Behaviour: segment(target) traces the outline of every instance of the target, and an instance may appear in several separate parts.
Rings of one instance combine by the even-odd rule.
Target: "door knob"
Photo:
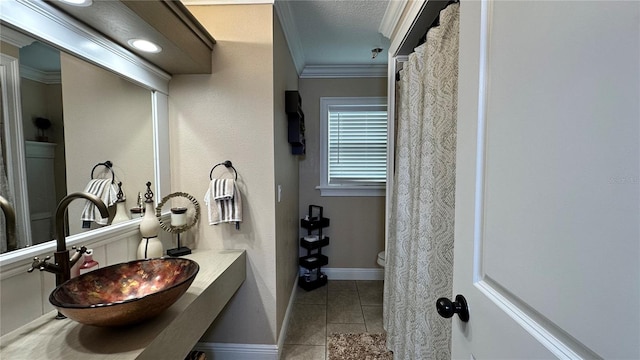
[[[436,302],[436,308],[439,315],[445,318],[451,318],[456,312],[462,322],[469,322],[469,313],[467,303],[465,298],[461,295],[457,295],[454,302],[447,298],[439,298]]]

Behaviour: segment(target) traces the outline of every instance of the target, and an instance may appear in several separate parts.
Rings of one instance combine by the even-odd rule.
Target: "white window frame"
[[[328,155],[328,133],[329,111],[332,106],[361,106],[365,107],[378,106],[385,106],[387,109],[387,123],[388,121],[388,106],[386,97],[320,97],[320,185],[315,188],[321,190],[321,196],[386,196],[386,184],[368,185],[359,185],[329,184],[328,171],[329,164]]]

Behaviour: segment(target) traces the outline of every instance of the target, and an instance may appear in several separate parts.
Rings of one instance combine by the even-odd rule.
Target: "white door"
[[[466,323],[453,316],[452,356],[456,359],[577,358],[640,359],[640,55],[640,2],[636,1],[462,1],[461,8],[454,294],[464,294],[469,306],[470,320]]]

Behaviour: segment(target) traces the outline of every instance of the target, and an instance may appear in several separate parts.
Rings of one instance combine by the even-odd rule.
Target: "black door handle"
[[[462,322],[469,322],[469,313],[467,304],[466,300],[463,295],[457,295],[454,302],[447,298],[439,298],[436,302],[436,308],[439,315],[445,318],[451,318],[456,312]]]

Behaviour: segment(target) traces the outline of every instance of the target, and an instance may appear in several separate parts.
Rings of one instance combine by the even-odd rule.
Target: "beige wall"
[[[286,145],[281,138],[284,115],[278,99],[283,88],[296,85],[286,62],[292,62],[283,55],[280,35],[274,40],[273,4],[258,5],[189,6],[189,10],[217,40],[213,55],[212,75],[194,75],[174,76],[170,83],[170,117],[172,184],[173,190],[191,193],[202,199],[209,182],[209,172],[215,164],[228,159],[232,161],[238,172],[239,185],[243,195],[243,220],[239,232],[230,224],[209,226],[205,215],[197,232],[195,242],[201,248],[247,249],[247,279],[224,310],[200,341],[257,344],[275,344],[281,324],[279,311],[282,293],[286,293],[287,302],[291,289],[280,285],[291,281],[291,264],[282,266],[276,259],[285,258],[290,245],[286,242],[295,228],[289,228],[297,208],[296,178],[297,160],[285,152]],[[283,187],[283,202],[276,203],[276,182]],[[223,176],[224,171],[217,168],[214,175]],[[275,64],[274,59],[284,60],[285,64]],[[279,75],[274,79],[274,71]]]
[[[26,78],[21,78],[21,91],[22,113],[23,129],[25,140],[30,140],[35,141],[37,133],[37,129],[34,124],[33,120],[38,117],[43,117],[48,119],[52,122],[52,126],[45,133],[49,142],[58,144],[55,149],[56,200],[58,201],[66,195],[65,153],[64,142],[64,130],[62,100],[62,88],[61,84],[47,84],[34,81]]]
[[[385,197],[320,197],[320,191],[314,188],[319,185],[320,177],[319,172],[320,156],[319,137],[320,97],[331,97],[386,96],[386,78],[365,78],[361,79],[300,79],[299,84],[305,118],[307,149],[306,154],[300,163],[300,197],[299,216],[302,217],[308,213],[308,204],[324,206],[324,216],[330,218],[330,226],[323,233],[330,236],[330,245],[322,250],[329,258],[328,268],[377,268],[376,260],[378,252],[384,250]]]
[[[299,156],[291,154],[291,148],[288,142],[288,120],[285,110],[285,90],[298,90],[298,76],[277,16],[273,16],[275,20],[274,31],[274,105],[275,113],[274,122],[276,198],[277,196],[277,185],[281,186],[281,201],[276,203],[276,251],[277,281],[277,331],[279,335],[289,301],[292,289],[297,278],[298,268],[298,229],[299,165]]]
[[[61,59],[65,132],[65,142],[67,165],[67,182],[68,192],[82,191],[90,180],[91,170],[98,163],[108,160],[112,161],[116,179],[122,181],[127,200],[127,208],[134,207],[138,191],[145,192],[145,182],[154,180],[154,166],[151,95],[150,91],[140,87],[107,71],[61,52]],[[83,203],[75,200],[69,207],[69,227],[72,234],[80,232],[80,219]],[[98,177],[104,167],[98,167],[94,173]],[[108,171],[99,177],[109,176]]]

